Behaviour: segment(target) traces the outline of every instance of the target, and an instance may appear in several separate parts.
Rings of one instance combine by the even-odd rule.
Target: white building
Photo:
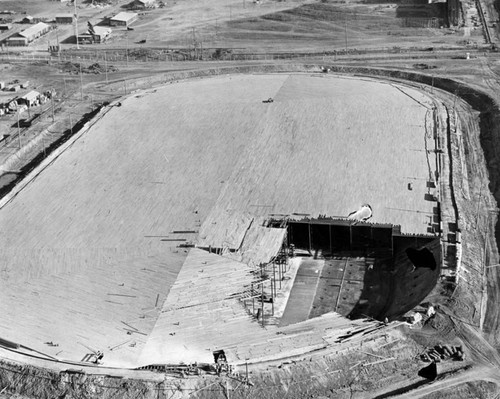
[[[121,12],[115,16],[111,18],[110,17],[109,24],[112,26],[123,26],[127,27],[138,19],[138,13]]]
[[[10,37],[6,41],[7,46],[25,46],[50,31],[51,27],[47,23],[40,22]]]

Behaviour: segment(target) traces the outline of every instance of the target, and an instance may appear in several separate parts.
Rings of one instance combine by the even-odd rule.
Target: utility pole
[[[104,55],[105,67],[105,72],[106,84],[108,84],[108,77],[107,60],[106,51],[104,51]]]
[[[60,59],[60,45],[58,33],[58,29],[56,26],[56,31],[57,47],[58,56]]]
[[[193,48],[195,56],[195,59],[197,59],[196,41],[195,33],[195,29],[193,26],[192,31]]]
[[[51,97],[52,113],[52,121],[53,123],[55,119],[54,116],[54,103],[53,99],[54,95],[54,91],[52,87],[51,93]]]
[[[347,30],[347,12],[345,15],[345,53],[347,54],[348,47]]]
[[[78,26],[77,19],[78,21],[77,8],[77,0],[74,0],[74,12],[75,24],[75,28],[76,46],[78,50],[79,48],[78,31]]]
[[[81,97],[82,102],[83,100],[83,83],[82,72],[81,63],[79,63],[80,80],[81,86],[80,85]]]
[[[128,68],[129,65],[128,48],[128,32],[127,30],[126,37],[126,64]]]
[[[261,309],[262,325],[264,328],[264,283],[262,280],[261,285]]]
[[[21,143],[21,133],[20,128],[19,115],[19,111],[17,111],[17,122],[18,134],[19,148],[20,150],[22,146]]]
[[[73,132],[73,125],[72,120],[71,109],[69,112],[70,129],[71,135]]]

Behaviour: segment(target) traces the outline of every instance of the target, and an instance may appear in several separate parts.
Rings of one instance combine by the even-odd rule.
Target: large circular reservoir
[[[326,74],[282,73],[278,74],[230,75],[181,81],[152,90],[134,93],[108,107],[98,120],[27,177],[28,184],[3,200],[0,212],[0,286],[0,339],[13,343],[14,350],[60,360],[89,361],[96,352],[103,352],[102,365],[137,368],[148,364],[209,361],[215,350],[224,349],[230,362],[276,356],[287,348],[310,350],[326,343],[325,334],[343,334],[357,317],[367,312],[374,317],[395,317],[415,305],[433,288],[439,271],[439,244],[436,232],[437,215],[438,165],[436,161],[436,106],[427,93],[398,83]],[[268,346],[259,353],[259,342],[266,342],[279,331],[290,332],[298,325],[315,332],[281,342],[274,352]],[[276,256],[292,243],[296,250],[285,267],[276,264]],[[254,301],[261,283],[275,302]],[[385,286],[386,276],[401,277],[402,284]],[[420,264],[418,259],[428,259],[431,252],[436,263]]]

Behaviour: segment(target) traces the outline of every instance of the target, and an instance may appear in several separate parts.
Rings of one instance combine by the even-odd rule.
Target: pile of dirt
[[[415,63],[417,64],[413,64],[413,66],[415,69],[419,69],[423,70],[428,69],[434,69],[438,67],[434,65],[430,65],[425,63]]]
[[[99,63],[95,63],[88,66],[84,66],[83,64],[70,62],[63,63],[62,71],[72,74],[77,74],[81,73],[90,74],[99,74],[107,72],[115,72],[119,70],[112,65],[108,65],[107,68]]]
[[[18,365],[0,362],[0,392],[10,398],[22,399],[29,398],[48,399],[57,398],[76,399],[81,398],[110,399],[116,397],[127,399],[154,399],[159,397],[158,389],[162,387],[165,392],[174,392],[178,390],[178,384],[174,382],[164,387],[160,386],[156,383],[102,375],[88,375],[84,372],[76,370],[63,371],[59,373],[52,371],[27,365]]]
[[[165,52],[161,50],[143,49],[133,49],[135,50],[130,50],[128,53],[129,58],[132,58],[138,60],[147,60],[145,59],[154,60],[158,60],[163,59],[165,58],[164,54]]]

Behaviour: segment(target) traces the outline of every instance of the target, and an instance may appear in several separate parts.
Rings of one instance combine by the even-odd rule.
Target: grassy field
[[[0,245],[4,250],[0,259],[0,307],[5,321],[0,328],[0,336],[61,357],[80,360],[87,351],[84,345],[105,351],[107,364],[133,364],[154,324],[158,309],[166,297],[186,254],[177,244],[196,240],[196,235],[176,231],[214,230],[213,237],[222,237],[225,227],[208,216],[229,210],[259,218],[275,213],[303,212],[318,215],[346,216],[365,202],[373,208],[373,221],[402,224],[404,232],[426,232],[433,203],[425,200],[429,172],[424,148],[426,104],[428,99],[417,91],[374,81],[306,74],[277,75],[231,75],[177,83],[143,94],[132,95],[112,110],[0,211]],[[136,342],[134,347],[124,345],[114,352],[109,349],[131,338]],[[141,331],[130,336],[123,322]],[[46,347],[45,341],[59,342],[59,348]],[[262,103],[269,97],[275,98],[273,104]],[[413,183],[413,190],[407,190],[408,181]]]

